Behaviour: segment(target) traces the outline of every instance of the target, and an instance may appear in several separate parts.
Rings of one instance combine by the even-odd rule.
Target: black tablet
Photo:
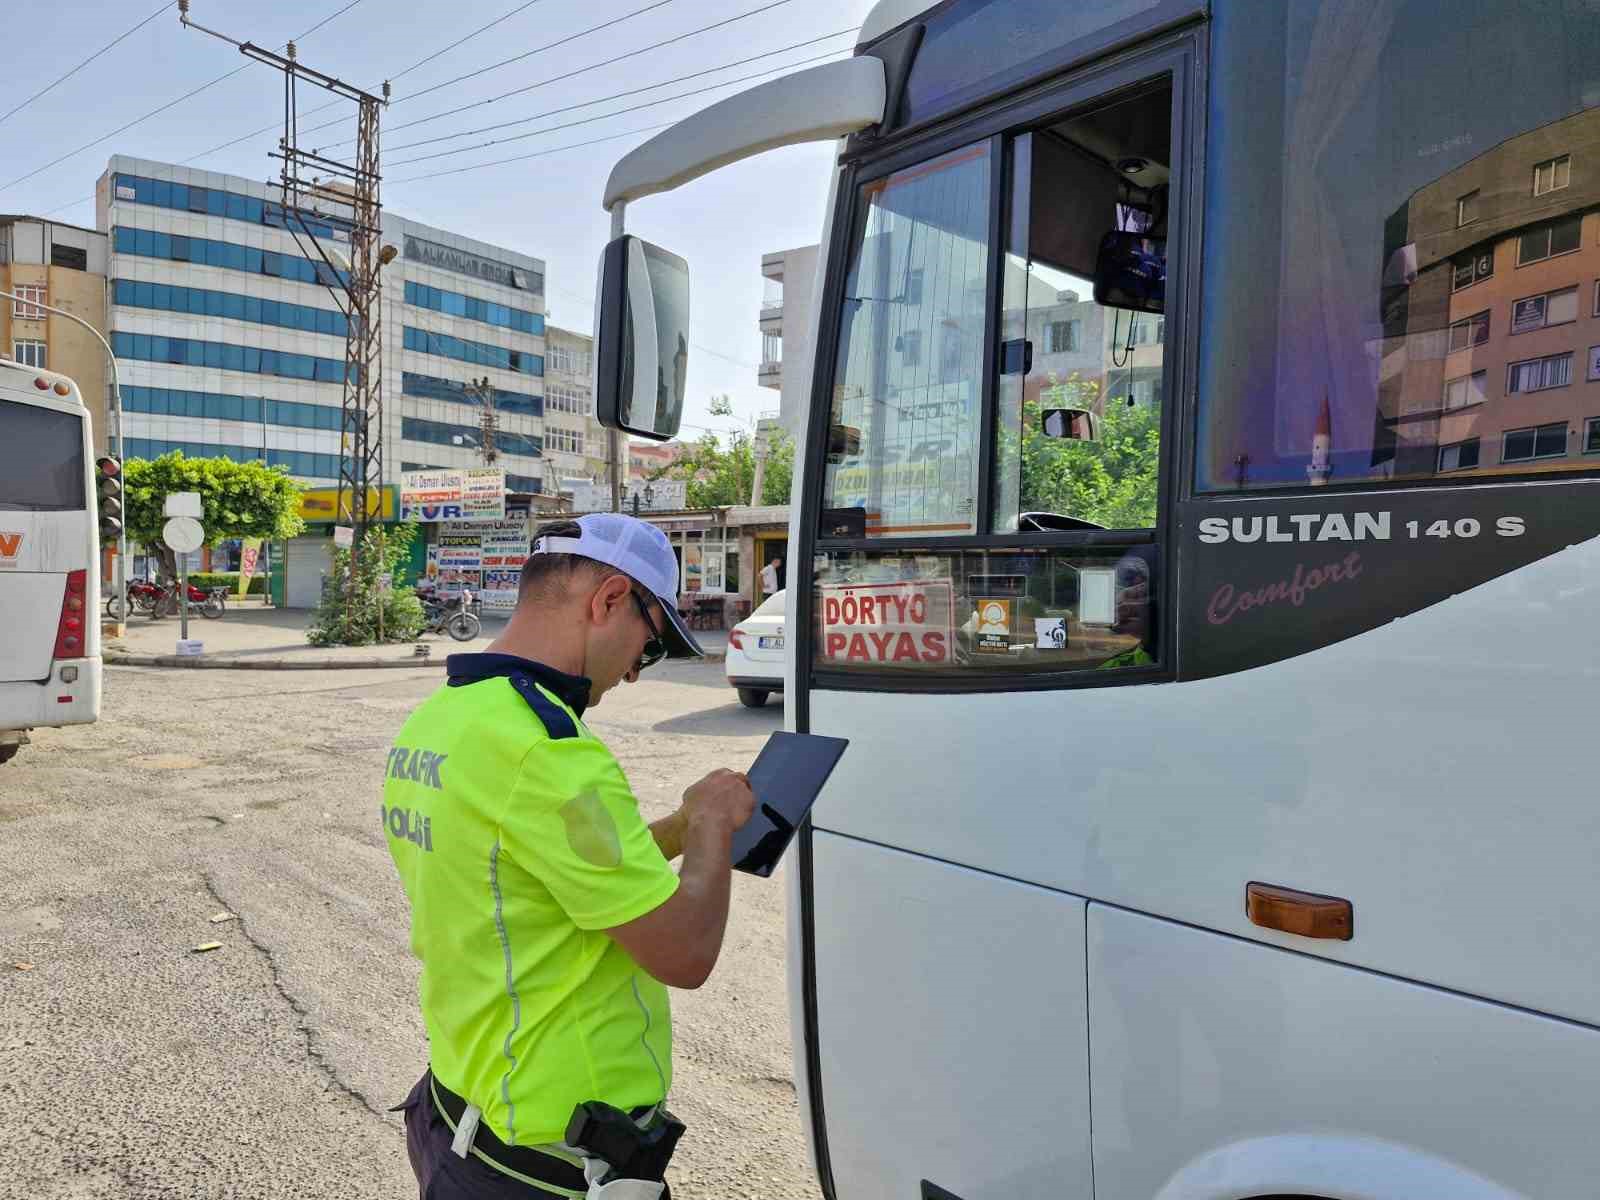
[[[732,845],[733,866],[738,870],[764,877],[770,876],[849,743],[847,739],[779,731],[772,734],[748,775],[757,806],[750,820],[734,834]]]

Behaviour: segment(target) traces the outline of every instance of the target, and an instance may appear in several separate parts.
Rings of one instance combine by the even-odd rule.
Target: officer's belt
[[[500,1140],[487,1123],[480,1120],[472,1137],[472,1149],[481,1158],[504,1173],[538,1184],[542,1183],[581,1195],[587,1192],[588,1184],[582,1166],[530,1147],[509,1145]],[[430,1086],[434,1103],[454,1131],[460,1124],[469,1103],[442,1084],[430,1071]]]

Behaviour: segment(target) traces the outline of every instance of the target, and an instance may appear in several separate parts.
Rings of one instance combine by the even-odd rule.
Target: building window
[[[920,364],[922,338],[920,330],[913,330],[902,334],[899,340],[899,348],[901,352],[903,364],[907,366],[914,366]]]
[[[1586,421],[1585,433],[1584,454],[1590,454],[1600,453],[1600,417],[1590,418]]]
[[[1491,248],[1456,259],[1453,266],[1452,291],[1458,291],[1489,278],[1493,275],[1494,261],[1493,249]]]
[[[1577,287],[1515,300],[1512,307],[1512,333],[1517,334],[1544,327],[1573,322],[1578,317]]]
[[[47,289],[44,285],[18,284],[13,288],[16,298],[13,302],[13,318],[29,320],[44,320],[46,315],[44,308],[38,306],[48,303]]]
[[[1570,155],[1563,155],[1537,164],[1534,169],[1533,195],[1539,196],[1568,187],[1570,183]]]
[[[1538,391],[1565,386],[1570,383],[1571,351],[1566,353],[1512,363],[1508,369],[1508,391],[1513,393]]]
[[[1444,472],[1474,468],[1479,465],[1480,441],[1476,437],[1453,444],[1441,446],[1438,453],[1438,472]]]
[[[1581,244],[1581,215],[1571,215],[1542,225],[1528,231],[1519,238],[1518,266],[1528,265],[1555,256],[1576,251]]]
[[[1563,457],[1567,454],[1568,427],[1564,421],[1535,427],[1506,431],[1504,435],[1502,458],[1504,463]]]
[[[583,415],[588,413],[589,407],[587,398],[575,389],[557,384],[551,384],[546,386],[545,397],[545,411],[562,412]]]
[[[1474,222],[1478,219],[1478,202],[1480,193],[1476,189],[1458,198],[1457,208],[1457,228],[1461,227]]]
[[[550,370],[587,378],[590,373],[590,357],[588,353],[577,351],[567,346],[547,346],[546,351]]]
[[[1478,371],[1469,375],[1447,381],[1445,385],[1443,397],[1443,407],[1447,410],[1458,409],[1481,403],[1486,399],[1486,371]]]
[[[1164,340],[1164,319],[1160,318],[1141,317],[1136,315],[1132,319],[1132,345],[1162,344]]]
[[[1589,352],[1587,380],[1591,382],[1600,381],[1600,346],[1590,346]]]
[[[1045,327],[1044,353],[1051,354],[1074,352],[1079,349],[1078,334],[1078,322],[1071,320],[1049,322]]]
[[[19,364],[37,369],[47,369],[47,347],[45,342],[40,340],[15,340],[13,344],[13,359]]]
[[[584,451],[584,435],[580,432],[557,428],[547,427],[544,432],[544,447],[548,450],[581,455]]]
[[[51,251],[51,265],[81,271],[86,271],[88,267],[88,260],[87,249],[68,246],[52,242]]]
[[[909,271],[907,279],[905,301],[909,305],[918,305],[922,304],[924,273],[924,268],[916,268]]]
[[[1454,352],[1485,343],[1489,340],[1490,326],[1490,312],[1486,310],[1477,314],[1451,324],[1449,328],[1449,350]]]

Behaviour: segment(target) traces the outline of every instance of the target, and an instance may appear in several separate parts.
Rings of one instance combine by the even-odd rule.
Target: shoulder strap
[[[525,673],[513,672],[508,676],[509,682],[543,723],[549,736],[553,740],[578,737],[579,733],[576,723],[570,715],[541,691],[535,682]]]

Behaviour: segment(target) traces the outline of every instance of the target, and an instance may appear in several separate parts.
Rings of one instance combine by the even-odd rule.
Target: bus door
[[[1135,697],[1172,674],[1162,606],[1172,377],[1167,246],[1179,245],[1184,89],[1190,43],[1180,38],[1122,67],[1013,105],[986,124],[931,148],[858,164],[848,242],[834,256],[815,395],[804,544],[793,566],[812,575],[798,590],[804,649],[800,728],[855,740],[814,815],[799,885],[810,915],[808,1078],[820,1168],[837,1196],[956,1196],[959,1200],[1091,1194],[1087,1001],[1085,862],[1107,852],[1101,818],[1131,798],[1125,784],[1147,757]]]

